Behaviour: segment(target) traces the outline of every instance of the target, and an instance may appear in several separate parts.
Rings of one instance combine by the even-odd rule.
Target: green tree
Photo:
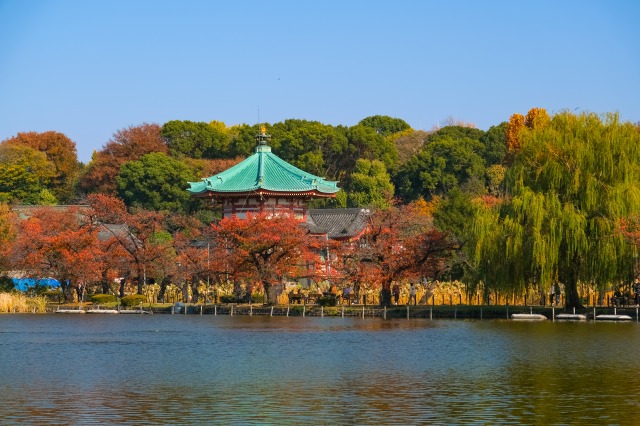
[[[252,126],[245,124],[231,126],[228,130],[230,140],[229,145],[229,157],[247,157],[255,152],[256,140],[256,136],[259,132],[259,126],[257,125]]]
[[[349,181],[349,185],[345,189],[347,196],[347,207],[354,207],[387,208],[391,206],[393,197],[394,189],[393,185],[390,181],[390,177],[385,166],[381,161],[373,160],[359,159]]]
[[[230,135],[224,123],[215,121],[210,123],[174,120],[166,123],[162,126],[161,133],[169,149],[171,155],[178,157],[205,158],[211,159],[218,158],[229,158]]]
[[[503,164],[506,154],[507,127],[508,123],[504,122],[496,126],[492,126],[485,134],[480,137],[480,141],[484,145],[484,149],[482,155],[487,166],[488,167],[495,164]]]
[[[452,125],[443,127],[432,133],[428,136],[427,144],[443,139],[451,139],[455,140],[470,139],[476,141],[480,141],[485,134],[485,132],[474,127]]]
[[[299,168],[308,172],[331,179],[341,179],[349,168],[345,162],[344,154],[348,146],[348,141],[345,134],[340,129],[314,121],[294,120],[290,119],[280,123],[275,123],[269,130],[272,136],[270,143],[275,154]]]
[[[352,163],[347,165],[348,170],[353,170],[358,159],[379,160],[384,163],[387,170],[391,171],[395,170],[398,160],[398,154],[394,143],[389,139],[378,133],[373,128],[361,125],[356,125],[347,129],[346,133],[349,145],[346,153],[347,159]]]
[[[534,126],[519,126],[517,132],[512,133],[513,163],[507,174],[506,185],[509,197],[502,204],[486,208],[476,218],[474,241],[476,266],[481,265],[489,275],[487,279],[497,285],[525,288],[535,282],[545,293],[556,280],[565,286],[566,307],[582,307],[578,291],[578,282],[594,283],[602,290],[612,283],[629,278],[633,272],[633,246],[626,241],[619,225],[624,218],[637,215],[640,209],[640,134],[632,123],[621,123],[617,114],[611,114],[601,117],[595,114],[582,114],[578,116],[566,112],[555,115],[552,119],[534,121]]]
[[[128,206],[139,207],[150,210],[161,211],[183,212],[192,211],[198,205],[198,200],[191,198],[190,194],[185,190],[185,182],[192,181],[196,178],[193,171],[180,161],[162,153],[150,153],[142,157],[137,161],[128,162],[123,165],[117,178],[118,194]]]
[[[474,184],[474,182],[484,182],[484,161],[481,156],[483,146],[479,140],[466,137],[456,138],[450,135],[431,138],[422,151],[403,165],[393,179],[398,194],[405,202],[416,200],[420,197],[430,200],[434,195],[444,195],[454,188],[462,187],[473,188],[474,192],[482,191],[483,185]]]
[[[411,129],[410,125],[403,120],[398,118],[393,118],[388,116],[376,115],[365,118],[358,123],[360,125],[372,128],[379,134],[385,136],[389,136],[396,133],[405,131]]]

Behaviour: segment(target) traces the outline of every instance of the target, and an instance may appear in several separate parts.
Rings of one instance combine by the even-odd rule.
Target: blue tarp
[[[57,288],[61,286],[58,280],[51,278],[44,278],[40,279],[34,278],[12,278],[15,288],[21,291],[25,291],[29,288],[38,286],[42,287],[46,287]]]

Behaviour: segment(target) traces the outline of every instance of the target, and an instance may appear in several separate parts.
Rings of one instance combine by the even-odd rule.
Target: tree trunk
[[[166,276],[161,280],[160,285],[160,287],[158,295],[158,302],[160,303],[164,303],[166,289],[168,285],[172,282],[173,278],[170,276]]]
[[[277,300],[277,295],[275,300],[273,300],[274,295],[273,295],[269,293],[273,293],[270,290],[272,287],[271,283],[267,281],[262,281],[264,293],[266,296],[267,305],[272,305],[276,304]]]
[[[571,309],[575,307],[577,309],[585,309],[581,302],[577,289],[577,280],[573,280],[570,282],[565,283],[565,296],[564,294],[565,302],[565,309]]]
[[[578,270],[580,263],[578,257],[574,255],[573,261],[569,264],[564,277],[563,283],[565,288],[564,301],[565,299],[565,309],[585,309],[581,302],[577,289],[578,275]],[[556,297],[558,297],[557,293]]]
[[[105,294],[109,294],[111,290],[110,282],[108,277],[106,271],[103,271],[101,282],[102,293]]]
[[[61,280],[57,280],[60,282],[64,300],[65,303],[71,301],[73,301],[73,288],[70,284],[66,279],[59,279]]]
[[[198,276],[193,276],[192,275],[191,280],[190,284],[192,295],[192,299],[193,303],[198,303],[200,295],[198,288],[199,284],[199,281]]]

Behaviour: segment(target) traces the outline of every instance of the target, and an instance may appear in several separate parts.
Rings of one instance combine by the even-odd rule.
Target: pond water
[[[379,319],[188,315],[42,315],[0,315],[0,424],[307,424],[638,424],[640,418],[640,323],[524,322],[501,320],[385,320]]]

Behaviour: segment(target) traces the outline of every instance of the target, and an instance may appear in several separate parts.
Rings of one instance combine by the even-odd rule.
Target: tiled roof
[[[350,208],[346,209],[310,209],[307,213],[306,227],[311,233],[318,234],[327,234],[328,238],[335,239],[341,239],[352,238],[360,235],[365,228],[367,223],[367,218],[371,212],[367,209],[355,208]]]
[[[329,181],[306,172],[293,166],[272,153],[270,147],[266,145],[259,145],[252,156],[227,170],[213,176],[204,179],[200,182],[189,182],[190,187],[188,191],[195,195],[211,192],[216,193],[243,193],[263,190],[277,192],[296,192],[305,193],[312,192],[330,195],[337,193],[340,189],[335,181]]]

